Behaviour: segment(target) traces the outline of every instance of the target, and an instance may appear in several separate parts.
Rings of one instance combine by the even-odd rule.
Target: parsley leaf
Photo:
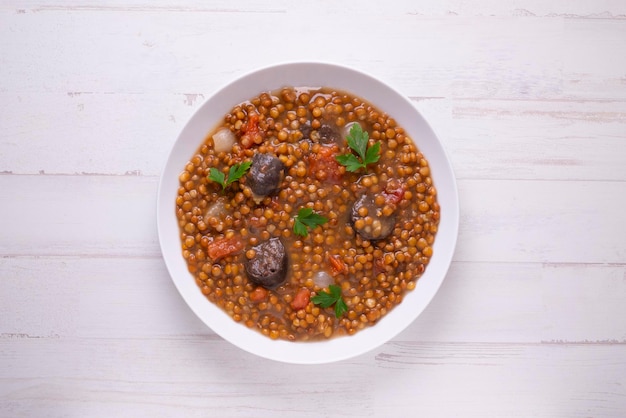
[[[311,300],[314,304],[322,306],[323,308],[327,308],[334,305],[335,315],[338,318],[347,312],[348,308],[344,300],[342,299],[341,288],[340,286],[332,284],[333,285],[329,285],[329,292],[320,291],[316,296],[312,297]]]
[[[328,222],[327,218],[314,212],[312,208],[307,207],[305,208],[300,208],[297,215],[294,218],[294,223],[293,230],[295,234],[306,237],[308,234],[307,227],[313,229]]]
[[[209,172],[208,178],[213,181],[218,183],[222,186],[222,190],[234,182],[238,180],[247,172],[251,165],[251,161],[244,161],[246,162],[235,164],[230,168],[227,176],[217,168],[211,168]]]
[[[355,155],[351,154],[342,155],[336,156],[336,160],[341,164],[345,166],[347,170],[351,172],[355,172],[363,166],[361,162],[357,158]]]
[[[252,162],[250,161],[245,161],[245,162],[233,165],[229,172],[228,180],[227,181],[227,185],[228,185],[241,178],[248,170],[251,166]]]
[[[377,142],[373,144],[373,146],[368,148],[366,152],[364,160],[366,165],[367,164],[373,163],[378,161],[380,157],[379,155],[380,151],[380,146],[381,146],[380,142]]]
[[[336,156],[336,159],[339,163],[346,166],[347,171],[354,172],[369,165],[378,161],[380,157],[380,142],[376,142],[373,146],[368,148],[369,135],[367,131],[363,131],[359,123],[355,123],[350,129],[348,136],[346,138],[348,145],[360,158],[359,160],[353,153]]]
[[[219,183],[224,189],[224,185],[225,177],[224,173],[219,170],[215,168],[210,168],[208,178],[213,181]]]

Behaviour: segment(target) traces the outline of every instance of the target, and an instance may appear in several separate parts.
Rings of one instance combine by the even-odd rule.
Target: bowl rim
[[[235,77],[214,92],[196,109],[180,131],[169,152],[158,183],[157,200],[157,229],[160,249],[169,274],[180,295],[189,307],[203,323],[225,340],[245,351],[264,358],[284,363],[301,364],[321,364],[345,360],[368,352],[391,340],[410,325],[430,303],[441,286],[448,272],[457,243],[460,214],[457,184],[450,158],[439,137],[411,101],[390,84],[361,70],[335,63],[320,61],[289,61],[269,65],[251,70]],[[376,324],[361,330],[354,335],[309,342],[293,342],[281,340],[273,340],[235,321],[202,294],[180,253],[180,241],[177,221],[174,212],[175,195],[172,191],[172,182],[178,184],[178,174],[211,130],[215,128],[225,113],[238,103],[266,91],[278,89],[286,85],[302,88],[286,81],[266,88],[263,82],[275,78],[274,73],[290,73],[304,71],[320,79],[319,74],[328,72],[350,84],[355,80],[366,85],[373,93],[367,98],[360,92],[332,85],[327,86],[348,92],[365,100],[383,111],[385,107],[370,96],[385,93],[381,97],[401,106],[403,117],[399,119],[394,112],[388,112],[406,131],[430,163],[437,161],[436,169],[431,165],[433,179],[438,191],[438,201],[445,194],[446,207],[442,204],[440,223],[434,245],[433,255],[423,275],[417,280],[415,289],[404,294],[403,302],[393,308]],[[195,147],[186,155],[185,162],[176,166],[181,158],[180,148],[190,148],[193,143],[183,144],[189,134],[196,138]],[[204,115],[223,101],[225,111],[215,114],[214,123],[203,121]],[[250,86],[260,82],[258,90],[243,99],[225,100],[236,92],[241,96]],[[426,139],[417,141],[411,130],[419,130]],[[401,123],[405,112],[411,115],[412,123]],[[173,223],[176,228],[176,241],[172,243]],[[425,141],[430,141],[428,146],[429,152],[424,152]],[[416,305],[405,308],[414,298]],[[171,209],[169,214],[165,213],[168,204]],[[441,238],[444,226],[445,240]],[[400,316],[409,313],[409,319]],[[440,188],[441,182],[445,183],[445,188]],[[437,275],[433,271],[436,262]],[[179,250],[175,253],[172,244]],[[181,261],[185,266],[181,271]]]

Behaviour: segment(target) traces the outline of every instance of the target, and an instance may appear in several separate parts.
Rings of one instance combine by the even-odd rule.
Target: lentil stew
[[[412,290],[428,264],[439,224],[440,210],[428,163],[412,141],[394,119],[365,101],[346,92],[327,88],[286,88],[268,92],[235,106],[192,156],[180,174],[176,210],[180,231],[182,254],[202,293],[235,320],[273,339],[296,341],[316,340],[352,334],[375,323],[402,301],[405,292]],[[352,172],[340,156],[360,154],[347,139],[360,134],[363,141],[361,151],[373,149],[377,157]],[[337,292],[345,309],[338,310],[315,301]],[[299,218],[305,214],[316,217],[316,222],[308,223]],[[293,228],[299,222],[305,226]]]

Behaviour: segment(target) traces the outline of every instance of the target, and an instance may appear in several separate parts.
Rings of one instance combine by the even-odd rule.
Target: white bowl
[[[181,132],[172,149],[160,179],[157,207],[157,220],[160,245],[166,265],[175,285],[185,301],[200,319],[221,337],[240,348],[261,357],[289,363],[308,364],[327,363],[347,359],[374,349],[396,336],[416,319],[435,295],[445,277],[452,259],[458,233],[459,211],[457,188],[451,164],[442,145],[433,131],[409,100],[390,86],[362,72],[334,64],[300,62],[277,65],[261,69],[238,78],[215,93],[198,109]],[[185,165],[211,131],[236,104],[252,98],[265,91],[278,89],[284,86],[329,87],[347,91],[369,102],[395,119],[413,140],[429,162],[433,181],[438,191],[441,218],[433,249],[431,261],[413,291],[407,292],[401,304],[395,307],[375,325],[364,329],[351,336],[344,336],[316,342],[292,342],[271,339],[235,321],[202,294],[182,257],[178,223],[175,213],[175,200],[179,183],[178,177]]]

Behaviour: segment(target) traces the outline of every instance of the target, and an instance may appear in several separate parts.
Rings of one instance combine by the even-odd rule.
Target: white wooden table
[[[626,417],[626,4],[623,0],[587,1],[321,1],[298,2],[133,0],[90,1],[4,0],[0,8],[0,417],[259,417],[412,416],[441,417]],[[204,99],[232,78],[261,66],[292,60],[320,60],[349,65],[377,76],[403,91],[432,124],[451,156],[458,180],[462,213],[458,246],[449,275],[431,305],[406,331],[378,349],[351,360],[327,366],[294,366],[257,358],[230,345],[204,326],[183,302],[167,274],[156,239],[155,204],[159,174],[177,134]]]

